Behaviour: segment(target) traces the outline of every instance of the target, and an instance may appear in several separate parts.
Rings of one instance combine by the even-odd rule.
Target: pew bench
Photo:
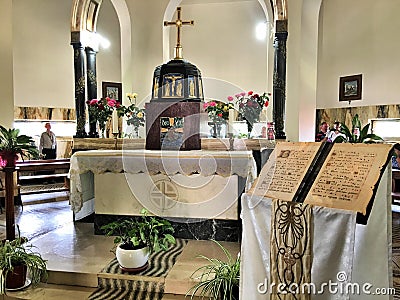
[[[24,195],[50,192],[67,191],[69,190],[69,185],[68,174],[70,166],[70,162],[69,159],[56,159],[52,160],[35,160],[17,161],[17,181],[20,188],[20,194]]]

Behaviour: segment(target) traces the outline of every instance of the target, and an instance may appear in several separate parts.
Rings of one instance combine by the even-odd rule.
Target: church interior
[[[1,52],[0,59],[2,102],[0,125],[30,136],[38,148],[45,123],[49,122],[57,140],[56,159],[60,165],[34,171],[22,162],[17,163],[16,195],[20,197],[13,214],[21,235],[27,237],[48,262],[49,279],[33,289],[28,281],[22,289],[8,291],[2,299],[190,299],[184,296],[195,282],[190,275],[205,263],[197,255],[205,255],[224,260],[224,254],[212,240],[218,240],[235,259],[240,251],[240,300],[282,299],[274,289],[269,296],[259,290],[265,278],[272,282],[279,281],[283,265],[290,265],[291,279],[302,278],[295,284],[339,280],[339,274],[345,273],[345,283],[369,283],[387,292],[379,294],[351,293],[342,299],[400,299],[400,191],[398,167],[391,167],[392,145],[400,142],[400,103],[397,92],[397,50],[400,44],[395,38],[400,21],[396,14],[400,7],[400,2],[390,0],[90,0],[0,0],[3,16],[0,20]],[[275,260],[288,246],[276,250],[273,245],[286,242],[272,239],[281,224],[274,212],[286,210],[285,204],[268,204],[253,190],[263,190],[262,179],[269,176],[266,167],[275,171],[286,150],[274,159],[272,154],[280,148],[296,152],[296,145],[301,142],[301,151],[310,153],[310,165],[298,165],[296,170],[304,176],[302,183],[310,192],[320,177],[308,177],[318,156],[325,151],[314,140],[324,121],[331,129],[336,121],[352,129],[356,114],[362,125],[370,124],[367,132],[381,137],[380,148],[373,154],[362,148],[353,161],[343,159],[349,170],[356,177],[367,168],[370,172],[358,193],[369,200],[363,209],[352,207],[351,214],[338,205],[318,208],[310,204],[290,208],[295,216],[288,230],[304,253]],[[172,222],[178,243],[167,254],[151,256],[150,269],[132,275],[120,268],[111,250],[113,238],[103,234],[102,226],[121,217],[139,217],[142,206]],[[251,127],[240,106],[226,107],[223,125],[215,121],[208,112],[206,103],[231,103],[229,97],[250,96],[254,93],[268,96]],[[127,122],[127,115],[117,118],[117,108],[109,115],[103,132],[90,111],[90,100],[113,98],[126,107],[132,104],[145,116],[137,127]],[[0,215],[0,237],[8,238],[9,215],[5,204]],[[276,198],[297,197],[295,202],[316,203],[290,192],[287,184]],[[303,299],[337,299],[334,293],[308,294]],[[342,150],[334,144],[327,151],[326,162]],[[162,275],[150,275],[151,268],[167,269]],[[8,203],[2,184],[0,198]],[[383,155],[382,165],[371,157]],[[340,198],[340,187],[332,193]],[[329,167],[321,160],[322,170]],[[177,71],[183,64],[186,71]]]

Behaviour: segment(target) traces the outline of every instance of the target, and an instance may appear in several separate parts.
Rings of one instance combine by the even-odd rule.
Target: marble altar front
[[[152,151],[142,150],[97,150],[76,152],[71,158],[70,176],[71,180],[71,205],[77,220],[95,212],[95,227],[99,228],[103,224],[120,216],[138,216],[142,207],[148,208],[152,213],[169,219],[175,223],[177,231],[183,233],[179,237],[204,239],[222,237],[229,240],[237,240],[240,228],[238,200],[245,187],[249,187],[256,176],[256,165],[251,151]],[[187,237],[188,231],[192,235]]]

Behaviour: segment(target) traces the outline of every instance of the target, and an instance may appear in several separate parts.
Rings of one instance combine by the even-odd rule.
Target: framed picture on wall
[[[354,75],[350,76],[340,77],[339,92],[339,101],[346,101],[359,100],[361,99],[362,91],[362,74],[358,74],[360,75]]]
[[[102,82],[102,94],[103,98],[108,97],[112,99],[122,102],[122,83],[110,82]]]

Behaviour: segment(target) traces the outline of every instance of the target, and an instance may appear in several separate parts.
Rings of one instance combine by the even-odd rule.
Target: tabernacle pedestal
[[[200,122],[201,102],[178,102],[174,103],[168,102],[151,102],[146,104],[146,149],[149,150],[171,149],[176,150],[201,150],[200,133]],[[174,126],[177,121],[182,123],[178,126]],[[169,124],[164,124],[167,120]]]

